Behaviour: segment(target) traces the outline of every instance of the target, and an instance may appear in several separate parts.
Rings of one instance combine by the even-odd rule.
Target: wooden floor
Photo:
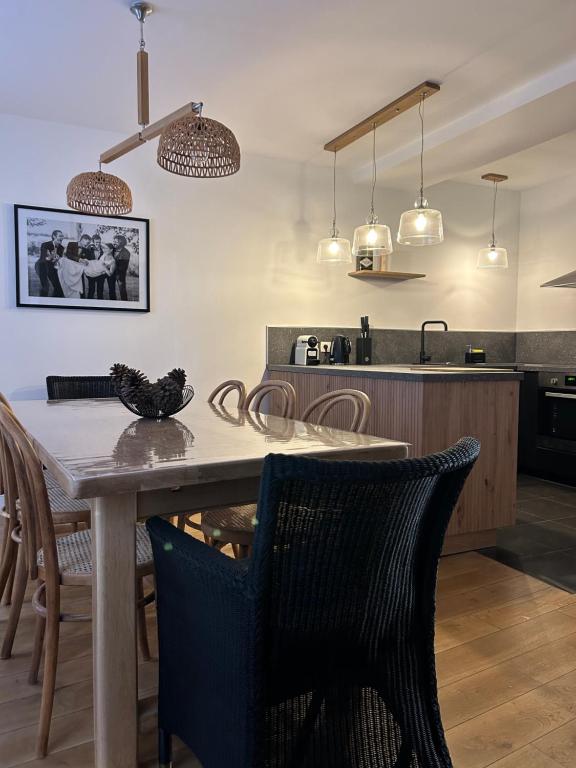
[[[442,713],[455,768],[565,768],[576,766],[576,596],[545,584],[474,552],[442,559],[438,591],[437,662]],[[29,768],[87,768],[92,765],[92,721],[90,624],[67,624],[62,627],[61,652],[50,756],[41,762],[34,759],[34,742],[40,690],[29,685],[26,679],[32,640],[33,618],[28,604],[16,640],[14,658],[0,662],[0,767],[25,765]],[[153,708],[141,718],[141,752],[143,765],[154,766],[155,733]],[[156,663],[140,664],[141,696],[155,692]],[[90,597],[76,588],[69,591],[75,612],[84,609]],[[199,766],[189,754],[179,749],[174,768]],[[0,634],[6,618],[6,608],[0,608]],[[155,617],[150,613],[151,628]]]

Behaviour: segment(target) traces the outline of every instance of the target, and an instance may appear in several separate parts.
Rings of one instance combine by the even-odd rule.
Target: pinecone
[[[120,363],[116,363],[111,366],[110,372],[110,376],[116,385],[119,386],[121,383],[122,379],[130,370],[128,366],[124,364]]]
[[[135,402],[141,390],[145,385],[149,385],[149,382],[147,378],[141,371],[134,369],[129,369],[122,378],[120,386],[120,391],[123,397],[129,402]]]
[[[184,370],[180,368],[176,368],[167,373],[167,378],[169,378],[176,382],[181,389],[183,389],[186,383],[186,374]]]
[[[158,409],[165,413],[171,413],[182,404],[182,389],[171,377],[165,376],[157,381],[152,387],[153,392],[152,397],[154,403]]]
[[[143,412],[155,410],[157,406],[154,400],[154,385],[153,385],[148,382],[142,384],[135,393],[134,400],[132,401],[135,406]]]

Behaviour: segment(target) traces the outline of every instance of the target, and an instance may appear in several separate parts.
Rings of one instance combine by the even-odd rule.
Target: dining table
[[[405,442],[315,425],[273,415],[259,414],[211,404],[195,399],[176,416],[157,420],[136,417],[117,398],[88,400],[16,401],[11,405],[29,435],[41,461],[70,497],[90,500],[93,562],[92,617],[94,688],[94,736],[96,768],[137,768],[138,710],[135,535],[137,522],[155,515],[171,516],[223,505],[255,502],[258,496],[259,481],[264,459],[271,452],[333,460],[362,460],[379,461],[406,458],[410,446]]]

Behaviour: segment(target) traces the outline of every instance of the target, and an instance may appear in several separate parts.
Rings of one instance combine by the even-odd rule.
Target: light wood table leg
[[[135,528],[137,515],[137,499],[135,494],[123,494],[95,499],[92,503],[93,569],[93,636],[95,768],[137,768],[137,688]]]

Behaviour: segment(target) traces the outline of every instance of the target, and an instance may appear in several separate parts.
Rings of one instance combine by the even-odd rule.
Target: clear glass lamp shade
[[[425,205],[405,212],[401,215],[397,237],[397,242],[400,244],[414,246],[426,246],[438,244],[443,242],[443,230],[442,215],[440,211],[429,208]]]
[[[508,258],[506,249],[492,245],[488,247],[481,249],[478,254],[477,268],[508,268]]]
[[[389,226],[376,223],[368,223],[355,228],[352,249],[353,256],[364,255],[387,255],[393,252],[392,240]]]
[[[335,237],[324,238],[319,241],[317,253],[317,262],[339,262],[352,263],[352,258],[350,241],[344,238],[340,238],[335,236]]]

